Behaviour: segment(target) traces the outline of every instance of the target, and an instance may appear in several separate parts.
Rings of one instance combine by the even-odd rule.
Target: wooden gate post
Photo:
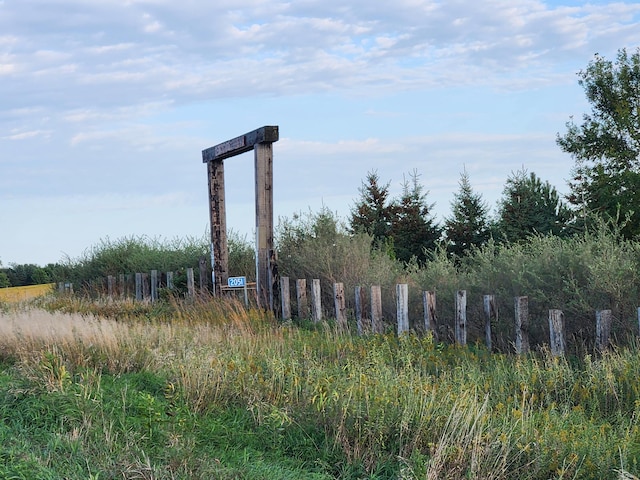
[[[273,192],[272,143],[255,145],[255,184],[256,228],[256,263],[257,267],[256,278],[256,285],[258,298],[261,305],[273,309],[273,281],[277,281],[273,274],[273,265],[275,261],[273,235]]]
[[[221,296],[222,286],[226,285],[228,277],[228,250],[226,224],[225,190],[224,179],[224,161],[221,159],[207,162],[208,176],[210,223],[211,249],[212,281],[214,285],[213,291],[215,296]]]
[[[226,231],[223,160],[254,149],[256,222],[256,279],[257,297],[261,306],[274,309],[274,290],[279,288],[275,262],[276,258],[273,241],[273,154],[272,143],[279,140],[279,126],[265,126],[202,151],[203,162],[208,165],[210,218],[211,222],[211,247],[214,293],[219,295],[228,278],[228,256]]]

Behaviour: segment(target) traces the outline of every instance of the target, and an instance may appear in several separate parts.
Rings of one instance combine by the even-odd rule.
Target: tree
[[[7,275],[4,271],[0,271],[0,288],[3,288],[11,286],[9,279]]]
[[[363,182],[359,190],[360,194],[360,198],[351,211],[350,226],[351,233],[367,233],[373,237],[374,246],[381,247],[387,242],[391,231],[391,224],[392,210],[389,204],[389,182],[381,186],[378,174],[374,171],[367,174],[366,182]]]
[[[481,195],[473,192],[469,179],[469,176],[465,169],[461,174],[458,193],[455,194],[452,204],[452,216],[445,219],[445,235],[448,243],[447,247],[449,252],[456,256],[460,257],[469,252],[472,247],[478,247],[486,243],[490,237],[490,229],[488,217],[488,208]]]
[[[571,193],[567,198],[584,221],[590,213],[595,212],[615,221],[621,226],[622,233],[628,238],[640,235],[640,47],[630,56],[625,49],[619,50],[616,61],[609,61],[597,54],[585,70],[578,73],[580,79],[578,83],[584,88],[586,96],[592,107],[592,113],[583,115],[582,125],[576,125],[572,119],[566,124],[567,132],[562,136],[558,133],[557,142],[563,151],[572,155],[575,161],[570,183]]]
[[[510,176],[506,182],[502,198],[498,204],[498,214],[496,234],[500,239],[513,242],[521,241],[534,234],[542,234],[565,235],[567,231],[567,225],[571,218],[571,211],[562,201],[556,189],[547,182],[544,182],[532,172],[528,174],[523,168]]]
[[[427,203],[428,192],[423,192],[423,187],[418,181],[418,175],[415,170],[411,175],[411,181],[404,180],[401,197],[394,201],[391,207],[392,216],[391,229],[391,236],[396,257],[400,261],[407,263],[415,257],[421,263],[426,260],[428,251],[434,250],[441,236],[441,229],[435,222],[431,212],[433,206]]]

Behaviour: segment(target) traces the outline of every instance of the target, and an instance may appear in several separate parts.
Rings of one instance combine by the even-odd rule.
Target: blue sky
[[[207,178],[200,151],[264,125],[280,126],[280,141],[274,144],[274,206],[276,218],[326,206],[346,219],[367,172],[375,170],[397,195],[404,177],[416,169],[439,221],[448,215],[461,171],[466,168],[473,188],[493,209],[509,174],[524,167],[565,192],[573,161],[554,144],[571,115],[578,119],[589,110],[576,74],[598,53],[613,60],[618,49],[640,46],[640,4],[635,1],[399,0],[392,2],[309,0],[290,2],[254,0],[184,1],[158,0],[0,0],[0,262],[44,264],[77,257],[101,239],[143,235],[164,238],[203,236],[208,228]],[[254,226],[253,155],[249,153],[225,161],[228,226],[251,240]]]

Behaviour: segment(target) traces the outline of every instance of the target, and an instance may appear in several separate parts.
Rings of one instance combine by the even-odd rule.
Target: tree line
[[[348,225],[351,233],[363,232],[372,236],[374,247],[389,253],[404,264],[414,259],[421,263],[441,244],[451,256],[461,257],[492,240],[502,243],[523,242],[533,235],[553,235],[564,237],[580,233],[602,220],[615,225],[626,239],[636,239],[640,233],[640,47],[632,55],[622,48],[613,62],[597,54],[585,70],[578,72],[580,83],[593,110],[578,123],[572,118],[566,123],[566,133],[557,135],[557,145],[575,160],[569,183],[570,193],[563,199],[555,187],[524,168],[512,174],[507,180],[495,215],[490,217],[488,204],[472,188],[469,175],[465,170],[460,174],[459,190],[455,193],[450,215],[439,225],[432,214],[432,207],[415,171],[404,182],[399,198],[389,198],[389,182],[383,183],[375,171],[368,173],[360,188],[360,195],[351,212]]]

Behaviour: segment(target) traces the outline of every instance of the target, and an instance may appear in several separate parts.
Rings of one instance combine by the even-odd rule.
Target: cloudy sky
[[[416,170],[439,219],[448,216],[461,171],[465,168],[475,189],[493,208],[510,173],[525,167],[564,192],[573,161],[554,144],[572,114],[577,118],[590,110],[576,75],[598,53],[613,60],[618,49],[640,46],[640,4],[635,0],[618,1],[460,0],[396,0],[390,3],[367,0],[268,0],[0,0],[0,262],[44,264],[77,257],[101,239],[143,235],[164,238],[204,236],[208,226],[207,180],[201,150],[265,125],[279,125],[280,141],[274,144],[274,193],[276,218],[327,207],[346,218],[367,172],[375,170],[399,194],[403,177]],[[252,240],[254,220],[252,152],[225,161],[228,227]]]

